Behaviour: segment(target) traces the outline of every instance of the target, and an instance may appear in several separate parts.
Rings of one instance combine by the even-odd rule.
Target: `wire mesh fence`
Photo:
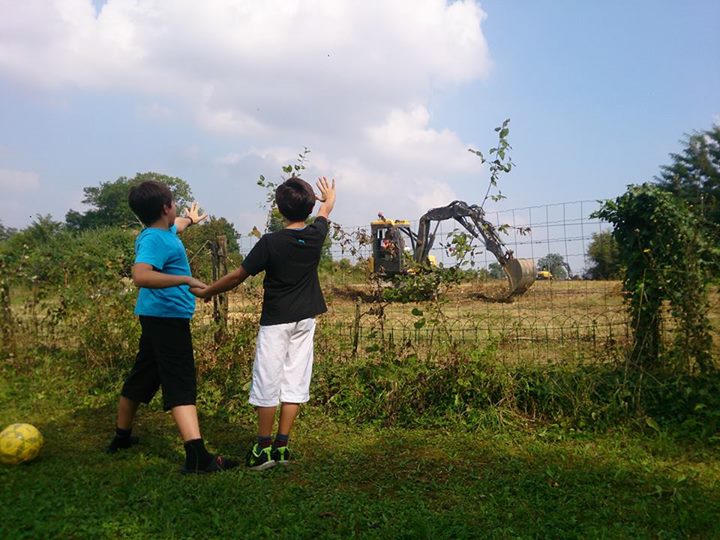
[[[593,212],[599,208],[602,201],[586,200],[487,212],[485,218],[497,228],[506,229],[507,233],[499,233],[508,249],[512,250],[516,258],[529,258],[537,261],[551,253],[559,254],[569,266],[573,276],[582,276],[588,266],[587,249],[595,234],[610,230],[609,224],[591,216]],[[434,246],[430,252],[441,265],[452,266],[458,262],[449,249],[451,237],[463,228],[453,220],[439,221]],[[369,258],[372,254],[371,245],[366,242],[346,243],[331,241],[329,252],[333,261],[347,260],[353,264]],[[467,266],[487,269],[490,264],[497,262],[492,254],[482,248],[481,241],[476,239],[474,256],[467,260]],[[347,239],[369,238],[370,226],[369,224],[348,226],[340,224]],[[254,235],[242,235],[239,242],[241,254],[246,254],[258,240]],[[413,230],[417,232],[419,220],[409,220]],[[399,219],[407,216],[395,216]]]
[[[611,225],[591,216],[603,201],[584,200],[489,212],[484,217],[499,229],[502,241],[515,257],[533,259],[540,270],[542,260],[552,254],[560,256],[567,265],[567,273],[559,272],[555,279],[535,282],[529,290],[509,304],[483,301],[483,293],[504,287],[504,280],[488,278],[491,264],[499,261],[476,239],[471,259],[465,261],[463,268],[487,271],[471,273],[465,282],[451,289],[442,297],[441,316],[433,320],[425,315],[423,327],[417,327],[420,317],[412,315],[413,309],[428,310],[423,304],[389,304],[383,308],[382,321],[372,314],[372,304],[366,301],[371,288],[366,262],[373,252],[367,240],[348,243],[347,239],[368,239],[370,224],[343,228],[343,242],[333,241],[329,250],[333,263],[323,273],[322,280],[330,311],[323,318],[319,329],[327,338],[341,341],[360,351],[387,342],[425,349],[455,343],[480,347],[495,346],[506,356],[523,361],[540,362],[565,358],[577,360],[603,360],[622,353],[630,347],[632,333],[623,303],[623,293],[620,281],[585,280],[592,262],[587,251],[597,234],[611,230]],[[431,252],[440,266],[449,267],[458,263],[452,252],[450,239],[462,227],[453,220],[438,222],[435,243]],[[240,243],[242,254],[247,253],[258,239],[244,236]],[[668,343],[673,339],[672,325],[665,325],[665,336]],[[369,313],[358,318],[356,301],[365,299],[360,309]],[[718,322],[713,320],[714,341],[718,350]],[[715,309],[719,301],[715,292],[710,301]],[[418,220],[410,222],[413,230],[418,231]],[[235,307],[252,311],[257,306]]]
[[[331,260],[322,265],[321,280],[329,311],[319,319],[318,335],[325,345],[335,347],[339,353],[361,354],[390,344],[431,354],[437,347],[496,348],[502,359],[540,363],[559,360],[598,361],[620,357],[631,347],[632,334],[620,281],[583,279],[590,265],[588,249],[597,233],[610,230],[609,225],[590,216],[601,204],[595,201],[578,201],[488,213],[485,218],[497,226],[506,223],[510,226],[501,239],[520,258],[532,258],[537,264],[550,254],[557,254],[571,267],[564,279],[536,281],[527,291],[508,302],[487,302],[493,291],[508,287],[504,279],[493,279],[488,272],[467,272],[460,283],[447,284],[440,295],[432,301],[403,303],[383,300],[382,292],[393,285],[371,280],[366,259],[371,255],[371,246],[363,240],[369,227],[344,228],[343,242],[333,241],[330,247]],[[0,314],[3,343],[9,340],[6,330],[17,329],[16,336],[29,336],[40,344],[69,343],[82,339],[84,330],[90,340],[132,334],[127,321],[136,292],[129,280],[119,289],[91,291],[90,296],[98,309],[77,320],[68,316],[87,294],[61,286],[59,294],[37,295],[37,285],[3,293]],[[248,323],[258,324],[262,300],[261,277],[256,277],[227,297],[228,337],[248,332]],[[435,246],[431,252],[442,266],[452,266],[458,262],[447,247],[456,225],[448,221],[439,224]],[[716,287],[710,291],[710,319],[715,356],[720,352],[720,297]],[[198,303],[195,325],[208,326],[219,322],[212,304]],[[485,250],[479,248],[466,268],[487,270],[496,259]],[[241,254],[247,254],[258,238],[244,235],[239,241]],[[676,337],[670,316],[663,328],[665,343],[669,345]],[[213,256],[207,249],[197,258]],[[118,347],[118,354],[124,354],[127,344]],[[516,232],[528,226],[527,235]],[[358,240],[348,245],[347,238]],[[11,308],[10,296],[16,299]]]

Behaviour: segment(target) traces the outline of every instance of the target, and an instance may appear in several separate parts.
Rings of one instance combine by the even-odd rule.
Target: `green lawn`
[[[391,429],[341,424],[308,407],[299,418],[291,443],[299,458],[289,467],[255,474],[241,470],[203,477],[184,477],[179,472],[183,452],[171,419],[154,405],[142,410],[135,432],[142,439],[139,446],[110,457],[100,451],[112,433],[115,396],[90,394],[74,373],[49,362],[29,369],[0,369],[0,426],[19,421],[33,423],[47,439],[40,457],[28,465],[0,467],[0,538],[496,538],[720,538],[720,458],[717,448],[674,441],[665,435],[647,436],[624,430],[602,434],[574,432],[543,425],[524,430],[443,431]],[[230,455],[242,455],[255,434],[250,412],[231,422],[220,417],[201,417],[204,433],[212,448]]]

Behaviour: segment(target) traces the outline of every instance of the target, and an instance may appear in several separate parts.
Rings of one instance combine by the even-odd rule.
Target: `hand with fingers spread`
[[[189,209],[187,207],[184,211],[182,217],[190,219],[190,224],[195,224],[199,223],[204,220],[209,216],[205,213],[201,215],[197,202],[192,202]]]
[[[335,179],[328,181],[326,177],[320,177],[316,184],[321,195],[317,199],[323,203],[318,212],[318,216],[321,216],[327,218],[333,209],[335,202]]]

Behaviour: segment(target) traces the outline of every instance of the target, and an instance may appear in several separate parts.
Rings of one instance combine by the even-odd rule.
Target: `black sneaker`
[[[108,454],[115,454],[118,450],[122,449],[126,449],[139,443],[139,438],[134,436],[126,437],[119,437],[116,435],[107,447],[105,451]]]
[[[271,457],[276,464],[283,465],[288,465],[291,460],[291,452],[287,446],[283,446],[279,447],[274,447],[271,453]]]
[[[182,474],[206,474],[225,471],[239,466],[239,462],[217,455],[213,455],[209,465],[203,469],[189,469],[185,467],[181,470]]]
[[[273,447],[269,446],[262,448],[256,443],[254,445],[248,453],[246,459],[246,464],[249,469],[258,471],[267,469],[272,467],[276,464],[271,455]]]

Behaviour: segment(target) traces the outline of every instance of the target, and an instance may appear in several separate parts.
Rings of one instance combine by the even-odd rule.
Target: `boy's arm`
[[[335,178],[330,182],[324,177],[319,177],[317,184],[316,184],[322,196],[317,199],[323,202],[317,214],[318,217],[323,217],[327,220],[334,207],[335,201]]]
[[[231,290],[241,284],[244,280],[248,278],[250,274],[241,266],[238,269],[224,276],[205,288],[191,288],[191,292],[196,296],[208,300],[218,294]]]
[[[133,265],[132,272],[133,281],[136,287],[151,288],[155,289],[160,288],[164,288],[181,285],[188,285],[193,288],[205,289],[206,285],[201,281],[188,275],[171,275],[154,270],[152,265],[145,263],[137,263]]]
[[[178,234],[184,231],[187,227],[198,223],[206,219],[209,215],[205,214],[200,215],[197,202],[193,202],[190,207],[185,209],[182,216],[176,217],[174,224],[176,227]]]

